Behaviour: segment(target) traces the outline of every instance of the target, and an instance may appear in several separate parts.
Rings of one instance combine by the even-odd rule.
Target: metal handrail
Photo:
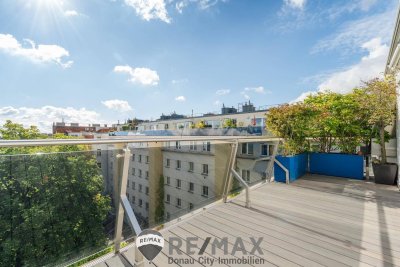
[[[143,143],[150,142],[157,142],[180,141],[226,141],[230,142],[235,141],[242,143],[243,142],[257,142],[274,141],[279,140],[279,138],[271,137],[249,136],[165,136],[148,136],[144,137],[133,136],[129,137],[120,138],[116,137],[101,139],[41,139],[19,140],[0,140],[0,147],[7,148],[14,147],[37,146],[44,146],[67,145],[86,145],[109,144]]]
[[[250,190],[249,186],[237,172],[233,169],[231,169],[231,172],[236,179],[245,187],[246,197],[246,205],[245,203],[246,208],[250,208],[251,207],[250,200]]]
[[[277,165],[285,171],[286,180],[286,184],[289,184],[290,181],[289,176],[289,171],[280,161],[275,158],[274,161],[276,164],[277,162]]]

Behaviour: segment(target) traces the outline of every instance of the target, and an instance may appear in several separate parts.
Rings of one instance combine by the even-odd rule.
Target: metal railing
[[[130,166],[130,162],[131,153],[128,145],[132,143],[143,143],[185,141],[216,141],[230,144],[231,148],[228,163],[223,190],[223,199],[226,202],[233,178],[237,179],[245,189],[246,195],[246,207],[250,208],[250,187],[235,170],[236,156],[238,152],[239,143],[249,142],[253,143],[258,142],[273,142],[278,144],[279,138],[245,136],[151,136],[132,136],[132,137],[97,139],[53,139],[31,140],[0,140],[0,148],[10,148],[42,146],[79,145],[114,145],[118,144],[124,146],[123,153],[116,156],[123,158],[122,174],[121,177],[116,177],[119,179],[118,186],[118,191],[114,245],[114,252],[118,253],[121,247],[124,218],[129,225],[135,235],[138,235],[142,230],[137,218],[126,195],[127,189],[128,174]],[[135,256],[136,266],[143,266],[143,255],[136,250]],[[273,159],[270,165],[275,161],[281,167],[280,163],[276,161],[275,156],[277,152],[277,146],[272,157]],[[268,170],[273,167],[268,166]]]

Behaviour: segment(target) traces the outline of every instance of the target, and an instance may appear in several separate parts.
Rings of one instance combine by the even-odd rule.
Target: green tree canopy
[[[40,266],[66,259],[67,255],[75,255],[91,249],[97,248],[105,245],[107,240],[103,227],[103,223],[110,209],[110,198],[101,194],[103,190],[103,180],[93,154],[84,150],[83,146],[57,146],[53,147],[44,147],[0,149],[0,266]],[[32,139],[46,137],[39,133],[36,127],[25,128],[8,120],[0,131],[3,139]]]

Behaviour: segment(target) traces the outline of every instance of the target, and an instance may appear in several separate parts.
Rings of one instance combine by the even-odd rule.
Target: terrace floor
[[[261,246],[263,254],[257,257],[265,259],[264,264],[218,264],[214,262],[214,266],[400,266],[400,193],[395,186],[378,185],[369,182],[315,175],[307,175],[289,185],[278,183],[265,184],[251,191],[251,209],[246,209],[243,194],[226,204],[220,203],[198,214],[183,220],[161,231],[166,241],[162,252],[151,265],[146,262],[145,266],[211,266],[210,263],[200,262],[202,256],[213,258],[224,257],[222,250],[218,249],[216,255],[212,254],[211,245],[207,246],[204,255],[197,255],[198,251],[207,237],[228,237],[231,246],[235,241],[235,237],[242,237],[247,250],[253,247],[248,237],[264,237]],[[173,236],[183,239],[187,237],[197,236],[200,240],[195,255],[172,255],[183,259],[193,259],[194,263],[168,264],[169,237]],[[119,254],[95,266],[133,266],[134,248],[130,248]],[[182,250],[185,251],[186,240],[182,240],[183,244]],[[241,254],[235,256],[241,258]]]

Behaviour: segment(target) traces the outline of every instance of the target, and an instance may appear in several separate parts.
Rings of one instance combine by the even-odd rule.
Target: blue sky
[[[92,123],[113,123],[131,117],[155,119],[162,113],[167,114],[174,111],[185,114],[219,111],[222,104],[234,106],[249,99],[257,106],[269,105],[300,100],[307,94],[318,91],[329,90],[345,93],[364,80],[380,75],[384,69],[398,6],[397,0],[356,0],[352,1],[300,0],[243,1],[237,0],[15,0],[0,2],[0,125],[8,118],[26,125],[35,124],[46,132],[53,121]]]

